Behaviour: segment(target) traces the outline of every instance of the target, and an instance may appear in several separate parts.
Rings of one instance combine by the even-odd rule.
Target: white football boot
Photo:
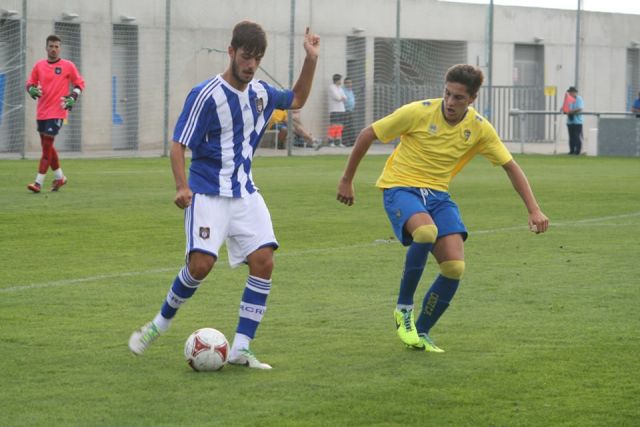
[[[232,352],[228,361],[229,364],[236,365],[242,365],[251,368],[267,370],[273,368],[268,364],[260,362],[252,351],[247,348]]]

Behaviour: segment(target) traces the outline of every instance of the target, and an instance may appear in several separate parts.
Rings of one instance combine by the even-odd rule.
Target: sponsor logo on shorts
[[[398,209],[395,214],[397,218],[400,218],[402,216],[401,211],[402,210]]]
[[[210,228],[208,227],[200,227],[199,232],[199,234],[200,238],[204,239],[208,239],[210,236]]]

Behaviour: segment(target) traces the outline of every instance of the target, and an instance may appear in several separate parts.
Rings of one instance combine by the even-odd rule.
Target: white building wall
[[[141,121],[146,127],[140,133],[140,150],[151,149],[162,143],[163,127],[162,108],[149,108],[163,104],[165,0],[63,0],[56,2],[45,0],[29,0],[27,14],[27,69],[45,55],[44,40],[53,30],[53,22],[61,18],[63,12],[78,13],[82,31],[82,72],[88,84],[83,99],[83,152],[110,149],[110,131],[91,133],[96,129],[104,129],[111,117],[110,91],[112,23],[119,23],[122,15],[135,17],[139,30]],[[227,49],[233,25],[243,19],[252,19],[262,24],[268,35],[269,47],[262,64],[282,85],[289,85],[289,24],[290,0],[171,0],[172,12],[169,136],[188,92],[195,84],[224,70],[228,64]],[[346,74],[346,39],[356,27],[364,30],[360,35],[367,38],[366,78],[368,95],[371,95],[373,68],[373,41],[375,37],[396,37],[396,0],[298,0],[296,4],[294,78],[298,75],[303,60],[302,35],[307,24],[322,37],[320,58],[311,96],[302,116],[316,134],[321,134],[326,112],[326,89],[333,73]],[[517,7],[495,6],[494,23],[493,85],[513,85],[514,44],[533,44],[537,36],[545,50],[545,85],[557,86],[560,96],[574,81],[576,11],[570,11]],[[581,63],[577,85],[589,111],[623,111],[626,99],[626,51],[632,39],[639,40],[640,16],[589,12],[582,12]],[[468,62],[486,68],[488,6],[442,2],[434,0],[401,0],[401,38],[441,40],[462,40],[467,42]],[[40,150],[35,128],[35,104],[29,101],[26,105],[28,151]],[[0,7],[14,9],[21,3],[14,0],[0,0]]]

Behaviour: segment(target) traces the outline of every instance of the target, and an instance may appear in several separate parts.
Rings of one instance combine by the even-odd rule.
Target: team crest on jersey
[[[464,135],[465,141],[468,141],[471,135],[471,131],[469,129],[465,129],[464,131]]]
[[[264,108],[264,103],[262,98],[257,98],[256,97],[255,102],[256,109],[258,113],[262,113],[262,112]]]
[[[63,72],[62,71],[61,67],[56,67],[55,70],[55,74],[59,75]]]
[[[200,227],[199,232],[199,234],[200,238],[204,239],[208,239],[210,236],[210,228],[208,227]]]
[[[428,131],[431,134],[436,134],[438,129],[437,130],[437,126],[434,124],[430,124]]]

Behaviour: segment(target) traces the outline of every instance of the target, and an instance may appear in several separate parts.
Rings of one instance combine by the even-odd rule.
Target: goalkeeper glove
[[[36,100],[40,97],[42,96],[42,91],[39,87],[35,86],[30,86],[28,90],[28,92],[32,99]]]
[[[72,110],[72,109],[76,102],[78,97],[78,94],[75,90],[72,92],[67,96],[61,98],[61,107],[66,110]]]

